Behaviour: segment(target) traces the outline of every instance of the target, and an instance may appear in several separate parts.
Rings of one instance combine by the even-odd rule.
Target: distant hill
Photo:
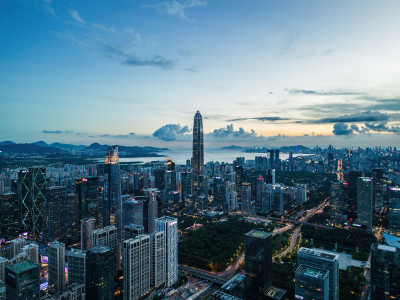
[[[50,147],[50,145],[43,141],[38,141],[30,144],[35,145],[43,147]]]
[[[154,154],[156,157],[156,153],[161,151],[168,150],[167,148],[146,147],[132,146],[118,146],[119,153],[120,152],[126,152],[127,155],[136,156],[150,156]],[[83,150],[95,150],[102,151],[106,152],[110,146],[111,145],[102,145],[98,143],[93,143],[88,147]]]
[[[288,152],[305,153],[310,153],[311,151],[311,149],[307,147],[301,145],[298,145],[294,146],[284,146],[279,148],[280,151],[283,152]]]
[[[50,146],[61,149],[68,150],[80,150],[85,148],[88,147],[84,145],[80,145],[64,144],[55,142],[55,143],[50,144]]]
[[[244,147],[233,145],[229,146],[227,146],[219,148],[222,150],[229,150],[236,151],[240,151],[244,149]]]
[[[23,144],[14,144],[2,145],[0,146],[0,150],[6,153],[33,154],[63,154],[67,153],[66,151],[61,149],[49,146],[47,147],[40,146],[35,144],[30,144],[27,143]]]
[[[4,141],[0,143],[0,150],[6,153],[27,154],[38,154],[42,155],[47,154],[66,154],[71,150],[81,150],[83,155],[84,155],[87,149],[88,154],[101,154],[98,152],[103,152],[104,156],[110,145],[102,145],[98,143],[94,143],[89,146],[57,143],[48,144],[43,141],[38,141],[33,143],[29,143],[17,144],[11,141]],[[159,156],[157,152],[168,150],[167,148],[146,147],[132,146],[119,146],[119,152],[124,154],[120,156],[138,157],[142,156],[144,157],[155,156]]]
[[[4,142],[0,142],[0,146],[7,145],[11,145],[16,144],[14,142],[10,141],[2,141]]]

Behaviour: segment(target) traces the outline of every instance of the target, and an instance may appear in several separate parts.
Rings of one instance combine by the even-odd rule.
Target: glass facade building
[[[87,300],[110,300],[114,299],[114,283],[113,279],[114,271],[114,255],[111,248],[103,245],[99,245],[91,248],[87,253],[87,283],[86,288]]]
[[[302,265],[309,268],[323,272],[328,271],[329,273],[329,300],[337,300],[339,296],[339,255],[335,255],[316,249],[312,249],[301,247],[297,254],[297,262],[298,266]]]
[[[272,284],[272,234],[262,231],[253,230],[245,234],[245,263],[246,285],[246,299],[264,299],[265,295]]]
[[[45,224],[45,220],[46,200],[45,196],[46,180],[46,170],[43,166],[42,168],[29,168],[29,171],[25,170],[18,170],[18,178],[17,189],[19,213],[20,213],[19,222],[22,225],[22,229],[28,231],[34,238],[38,239],[43,231]]]
[[[39,265],[36,264],[30,261],[24,261],[6,267],[5,270],[6,295],[6,299],[21,300],[39,300],[40,294],[40,276]]]
[[[105,161],[104,176],[104,194],[103,209],[102,226],[114,225],[117,227],[118,241],[122,242],[122,206],[121,191],[120,168],[119,161],[118,146],[112,146],[108,151]]]
[[[301,264],[295,272],[295,299],[312,300],[329,300],[329,271],[321,271],[314,268],[308,267]]]
[[[4,239],[8,241],[17,237],[19,233],[18,212],[18,197],[16,193],[7,193],[0,195],[0,239]]]
[[[193,193],[196,199],[199,194],[200,196],[199,190],[203,184],[200,182],[202,177],[199,177],[204,175],[204,149],[203,132],[203,128],[202,117],[199,111],[197,111],[194,118],[193,133],[193,159],[192,163],[193,175]]]
[[[379,244],[373,244],[371,247],[371,299],[400,299],[400,248]]]
[[[373,180],[369,177],[359,177],[357,180],[357,224],[361,225],[365,230],[371,231],[372,227],[372,222],[373,200]]]

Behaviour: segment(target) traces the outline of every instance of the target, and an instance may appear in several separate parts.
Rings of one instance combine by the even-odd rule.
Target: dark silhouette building
[[[199,177],[204,175],[204,151],[203,132],[203,128],[202,117],[199,111],[197,111],[194,118],[193,133],[193,162],[192,160],[193,166],[192,165],[193,173],[193,193],[196,201],[199,194],[200,196],[199,190],[201,183],[198,182],[202,180]]]
[[[253,230],[245,234],[245,263],[246,285],[245,299],[265,299],[265,295],[272,284],[272,243],[271,234],[263,231]]]
[[[87,279],[86,286],[87,300],[103,300],[114,299],[114,282],[113,280],[115,265],[114,254],[109,246],[98,245],[91,248],[87,253]]]
[[[118,241],[122,241],[122,206],[121,191],[120,168],[119,161],[118,146],[113,146],[108,149],[107,155],[105,160],[104,175],[104,195],[102,221],[102,226],[115,225],[117,228]]]

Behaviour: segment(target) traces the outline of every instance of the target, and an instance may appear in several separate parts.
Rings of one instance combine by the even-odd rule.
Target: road
[[[198,275],[202,275],[202,278],[209,279],[211,278],[205,278],[209,275],[213,277],[211,281],[215,282],[220,281],[224,279],[227,280],[234,274],[235,274],[241,263],[243,262],[245,254],[244,250],[238,257],[235,262],[223,271],[216,273],[198,269],[187,267],[180,266],[180,270],[189,272],[193,274],[198,273]],[[273,257],[273,259],[284,256],[290,252],[294,249],[297,243],[299,236],[301,235],[300,230],[300,226],[297,226],[292,234],[290,243],[289,247],[282,252]],[[299,219],[300,222],[305,222],[311,217],[315,214],[315,212],[322,209],[329,204],[328,198],[317,207],[309,210],[307,214]],[[276,229],[271,233],[274,235],[279,234],[292,229],[296,226],[292,223],[289,223],[284,227]],[[269,218],[256,216],[251,217],[260,220],[265,220]],[[314,225],[313,223],[309,225]]]
[[[300,227],[297,227],[294,231],[291,238],[289,247],[282,252],[272,257],[274,259],[284,256],[292,251],[295,247],[297,243],[298,239],[301,234],[300,231]],[[317,207],[310,210],[309,211],[305,216],[301,217],[299,221],[306,223],[307,220],[314,215],[316,211],[322,209],[329,204],[328,198]]]
[[[294,231],[292,235],[289,247],[282,252],[274,256],[273,255],[273,260],[275,260],[277,258],[284,256],[293,250],[297,243],[300,232],[299,227],[297,227]]]

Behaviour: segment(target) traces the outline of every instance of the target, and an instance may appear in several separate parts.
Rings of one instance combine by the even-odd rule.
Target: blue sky
[[[385,145],[400,146],[400,41],[398,37],[400,1],[288,1],[178,0],[169,1],[137,0],[103,1],[0,0],[0,102],[1,106],[0,139],[18,142],[31,142],[39,140],[86,144],[93,142],[174,147],[189,147],[195,110],[202,112],[206,143],[213,146],[237,144],[242,145],[271,146],[299,144],[309,145],[366,146]]]

